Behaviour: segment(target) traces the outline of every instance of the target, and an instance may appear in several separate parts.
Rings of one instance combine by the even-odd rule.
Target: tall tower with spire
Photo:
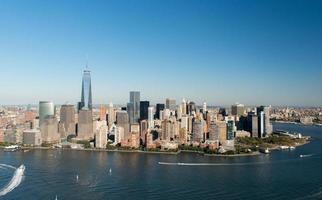
[[[86,68],[83,72],[82,83],[81,100],[79,107],[79,111],[81,109],[87,109],[91,110],[92,108],[92,97],[91,80],[91,74],[90,69],[89,71],[86,63]]]

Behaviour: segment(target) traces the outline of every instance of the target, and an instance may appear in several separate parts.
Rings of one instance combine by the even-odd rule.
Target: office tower
[[[204,121],[202,120],[198,120],[196,118],[193,122],[192,126],[193,142],[196,142],[201,143],[203,140],[204,126],[203,128],[204,124]]]
[[[60,135],[58,131],[58,121],[54,116],[50,115],[45,118],[41,126],[40,127],[42,142],[48,144],[59,142],[60,138]]]
[[[161,119],[160,116],[160,111],[164,110],[165,109],[165,105],[163,104],[156,104],[156,109],[155,118],[157,119]]]
[[[196,111],[196,106],[194,102],[189,102],[187,106],[189,108],[187,108],[189,116],[190,115],[192,115],[194,111],[195,113]]]
[[[242,104],[236,104],[231,106],[231,111],[232,115],[240,116],[244,115],[245,109],[244,105]]]
[[[176,110],[176,100],[167,98],[166,101],[166,109],[172,110]]]
[[[259,118],[258,121],[259,136],[261,137],[265,137],[270,134],[272,133],[273,129],[272,124],[270,122],[270,107],[265,106],[261,106],[257,108],[257,114]]]
[[[181,104],[181,108],[182,114],[183,115],[187,114],[187,104],[185,99],[183,99]]]
[[[127,109],[129,117],[130,123],[130,124],[137,123],[139,123],[138,122],[140,118],[140,92],[136,91],[131,91],[130,94],[130,101],[127,105]]]
[[[100,112],[99,117],[100,121],[102,121],[106,120],[106,107],[104,105],[100,105]]]
[[[73,105],[62,105],[60,111],[60,123],[63,130],[58,131],[62,134],[62,133],[66,133],[61,136],[65,137],[71,134],[75,134],[75,109]]]
[[[54,116],[55,112],[55,110],[54,103],[50,101],[40,101],[39,104],[39,126],[41,126],[42,125],[44,121],[47,116]]]
[[[218,135],[219,139],[219,141],[222,145],[225,142],[227,137],[226,138],[227,132],[227,126],[225,121],[217,121],[216,124],[216,131],[215,135]]]
[[[219,133],[220,132],[216,131],[217,127],[216,123],[213,121],[212,120],[209,124],[208,130],[209,132],[209,140],[214,141],[219,140]]]
[[[40,131],[36,129],[31,129],[33,130],[27,130],[23,131],[23,144],[25,145],[36,146],[40,146],[42,144],[41,133]]]
[[[149,107],[148,110],[148,127],[150,130],[154,128],[154,121],[153,117],[154,115],[153,110],[154,112],[154,107]]]
[[[140,133],[140,124],[136,123],[134,124],[130,124],[130,132],[133,133]]]
[[[227,123],[227,140],[233,140],[235,135],[235,133],[234,126],[235,128],[234,121],[232,120],[228,120]]]
[[[146,143],[146,136],[148,132],[148,121],[146,120],[142,120],[140,123],[141,130],[140,131],[140,137],[143,145],[147,144]]]
[[[250,112],[249,114],[248,112],[246,123],[247,121],[246,125],[246,129],[245,130],[249,132],[250,132],[252,137],[259,137],[259,133],[258,126],[259,117],[254,113]]]
[[[118,127],[122,127],[124,130],[124,138],[128,138],[129,136],[129,117],[127,112],[125,111],[117,111],[116,114],[116,123]]]
[[[81,100],[79,107],[79,110],[83,108],[90,109],[91,111],[92,107],[92,97],[91,80],[91,75],[90,71],[86,69],[86,70],[83,71],[82,83]]]
[[[95,139],[95,146],[96,148],[100,148],[105,149],[107,144],[107,126],[105,125],[102,126],[101,125],[97,131],[96,130]]]
[[[111,129],[115,121],[115,113],[114,108],[112,103],[110,103],[108,109],[108,127],[111,131]]]
[[[149,101],[140,101],[140,119],[143,120],[147,120],[148,118],[148,113],[149,103],[150,105]]]
[[[93,125],[93,119],[92,110],[87,109],[83,108],[83,109],[79,111],[78,118],[78,129],[77,138],[80,140],[89,140],[94,138]]]
[[[207,105],[205,101],[203,104],[203,113],[205,114],[207,111]]]
[[[171,122],[168,120],[166,119],[162,121],[161,126],[161,139],[164,140],[169,141],[170,139],[170,128]]]

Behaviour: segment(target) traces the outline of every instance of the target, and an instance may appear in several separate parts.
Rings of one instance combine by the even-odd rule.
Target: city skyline
[[[74,1],[58,4],[50,3],[7,1],[0,5],[0,24],[3,30],[0,34],[0,40],[2,47],[0,51],[2,75],[0,82],[2,89],[0,105],[35,104],[42,100],[49,100],[57,104],[68,102],[76,105],[80,98],[81,73],[86,64],[86,55],[88,55],[89,69],[92,73],[92,87],[93,105],[112,103],[125,105],[128,101],[128,91],[140,91],[142,100],[149,100],[152,104],[164,103],[166,98],[174,99],[178,104],[184,98],[194,101],[199,105],[206,101],[208,105],[219,105],[228,106],[237,102],[247,105],[300,106],[322,106],[320,89],[322,85],[321,75],[322,30],[321,13],[322,3],[318,1],[311,1],[307,3],[303,1],[275,1],[269,2],[247,1],[242,4],[237,2],[231,3],[223,1],[174,1],[155,1],[151,3],[144,1],[130,2],[123,4],[116,1],[103,2],[95,1],[89,5],[83,2]]]

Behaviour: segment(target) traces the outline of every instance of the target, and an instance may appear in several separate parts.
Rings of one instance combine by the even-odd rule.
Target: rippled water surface
[[[315,138],[310,144],[300,147],[293,151],[276,151],[269,155],[264,155],[248,157],[236,157],[228,158],[203,156],[196,154],[183,153],[179,155],[145,154],[135,153],[100,152],[61,150],[34,150],[27,152],[6,152],[0,151],[0,190],[6,187],[13,177],[16,169],[2,164],[18,167],[22,164],[26,166],[24,179],[15,189],[0,198],[1,199],[55,199],[57,194],[57,199],[195,199],[199,198],[206,199],[322,199],[322,127],[294,125],[288,124],[275,124],[274,128],[300,132],[306,135],[310,135]],[[217,163],[216,165],[194,166],[185,166],[159,165],[158,162],[204,163]],[[306,155],[313,154],[309,157],[300,158],[301,153]]]

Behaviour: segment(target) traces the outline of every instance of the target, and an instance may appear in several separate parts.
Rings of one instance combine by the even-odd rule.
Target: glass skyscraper
[[[83,74],[82,83],[82,88],[81,101],[79,107],[79,109],[85,108],[88,109],[92,109],[92,98],[91,81],[91,75],[89,70],[84,70]]]
[[[138,122],[140,118],[140,92],[136,91],[131,91],[130,94],[130,101],[127,105],[128,115],[129,113],[130,124],[138,123]]]

